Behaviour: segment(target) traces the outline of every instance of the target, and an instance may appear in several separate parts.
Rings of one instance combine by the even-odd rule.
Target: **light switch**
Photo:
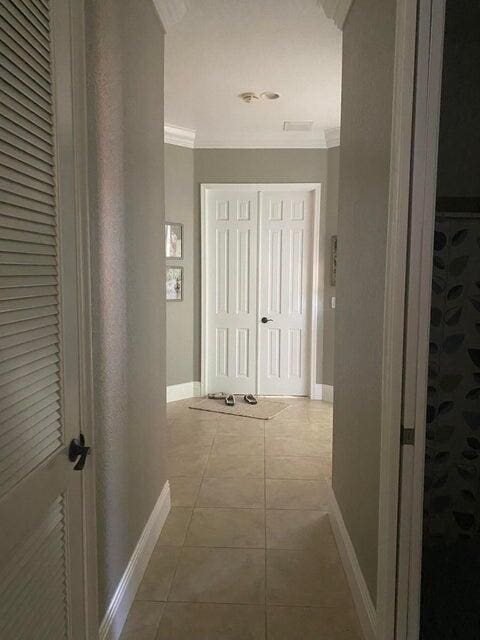
[[[336,301],[336,300],[335,296],[332,296],[331,299],[331,309],[335,309]]]

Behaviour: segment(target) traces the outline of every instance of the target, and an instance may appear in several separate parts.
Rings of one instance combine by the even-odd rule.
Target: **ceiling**
[[[239,148],[326,147],[338,144],[341,84],[341,32],[327,16],[316,0],[186,0],[187,10],[182,19],[167,31],[165,61],[165,123],[196,132],[195,147],[214,148]],[[237,97],[240,93],[251,90],[259,93],[266,90],[280,93],[280,99],[271,102],[259,101],[246,105]],[[313,131],[303,132],[283,131],[283,121],[313,121]],[[179,131],[179,138],[193,140],[193,133]]]

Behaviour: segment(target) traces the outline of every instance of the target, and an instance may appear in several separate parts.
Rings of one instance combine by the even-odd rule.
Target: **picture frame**
[[[336,287],[337,258],[338,242],[338,236],[334,234],[331,238],[330,257],[330,283],[332,287]]]
[[[183,301],[183,280],[184,268],[181,266],[166,266],[166,300],[171,302],[174,301]]]
[[[165,224],[165,257],[168,259],[183,259],[183,224],[179,223],[167,222]]]

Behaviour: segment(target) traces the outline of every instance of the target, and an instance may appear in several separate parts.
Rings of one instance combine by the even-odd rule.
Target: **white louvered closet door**
[[[79,396],[75,209],[69,0],[0,0],[0,640],[60,640],[85,638],[82,530],[81,473],[74,471],[67,455],[68,443],[79,434]]]

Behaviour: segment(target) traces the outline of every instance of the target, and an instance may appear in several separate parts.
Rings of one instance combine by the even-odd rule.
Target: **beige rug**
[[[190,409],[195,409],[239,416],[244,417],[268,420],[276,416],[281,412],[286,409],[289,405],[283,402],[271,400],[259,397],[256,405],[250,405],[243,400],[243,396],[236,396],[236,404],[232,407],[226,405],[224,400],[204,399],[194,404],[190,405]]]

